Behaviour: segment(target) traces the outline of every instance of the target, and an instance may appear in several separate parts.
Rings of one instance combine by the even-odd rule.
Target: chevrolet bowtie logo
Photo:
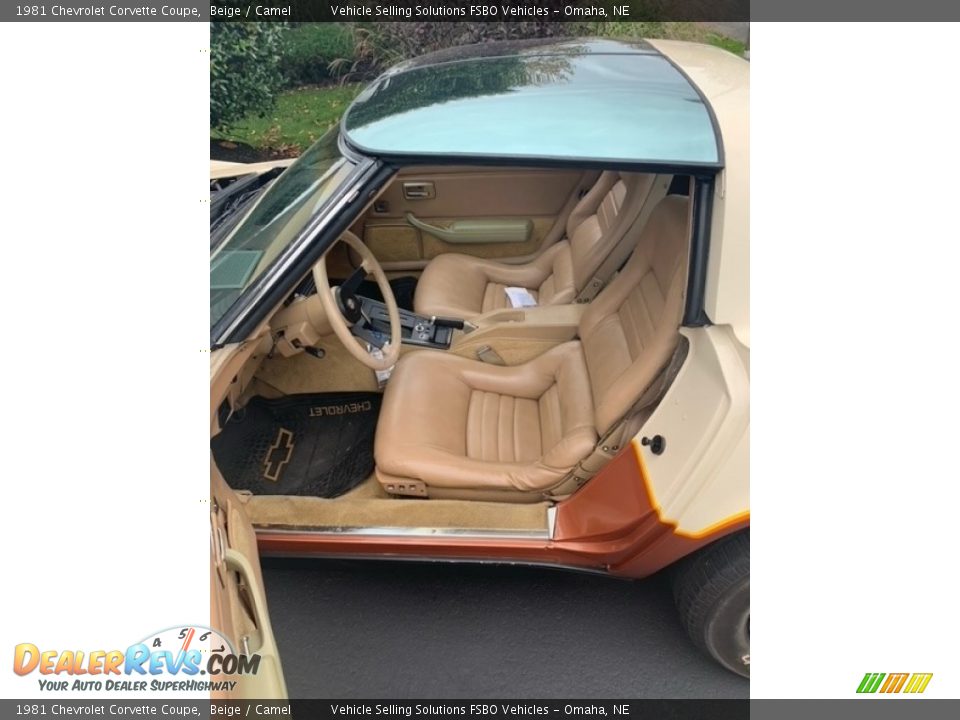
[[[277,437],[267,452],[264,462],[264,478],[272,481],[277,482],[284,467],[290,461],[294,447],[293,433],[285,428],[280,428]]]

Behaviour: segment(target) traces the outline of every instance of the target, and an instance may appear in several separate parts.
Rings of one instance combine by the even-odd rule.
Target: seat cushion
[[[508,367],[491,365],[462,357],[421,350],[402,357],[385,392],[375,443],[377,470],[390,477],[420,480],[429,487],[488,490],[542,491],[554,486],[596,446],[590,383],[580,343],[575,341],[560,345],[524,365]]]
[[[504,288],[511,286],[527,288],[540,304],[558,304],[574,300],[573,271],[569,245],[565,240],[556,244],[529,263],[513,265],[455,253],[442,254],[432,260],[424,270],[417,285],[414,302],[415,311],[421,314],[460,318],[471,318],[490,311],[510,307]]]

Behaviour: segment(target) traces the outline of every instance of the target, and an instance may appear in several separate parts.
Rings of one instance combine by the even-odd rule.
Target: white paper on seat
[[[512,308],[532,307],[537,306],[537,301],[529,291],[528,289],[520,287],[506,287],[505,292],[511,304]]]

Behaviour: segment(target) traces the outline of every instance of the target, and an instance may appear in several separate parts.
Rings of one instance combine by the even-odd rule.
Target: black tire
[[[724,538],[700,550],[678,563],[673,573],[673,592],[682,622],[696,645],[708,653],[723,666],[735,673],[750,678],[749,655],[750,586],[749,575],[749,529]]]

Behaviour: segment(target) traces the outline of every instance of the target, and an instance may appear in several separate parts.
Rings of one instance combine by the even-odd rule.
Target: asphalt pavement
[[[291,698],[311,697],[388,699],[548,698],[747,698],[749,682],[725,670],[695,648],[680,626],[665,577],[659,576],[634,582],[575,572],[504,565],[455,565],[440,563],[262,559],[268,603]]]

